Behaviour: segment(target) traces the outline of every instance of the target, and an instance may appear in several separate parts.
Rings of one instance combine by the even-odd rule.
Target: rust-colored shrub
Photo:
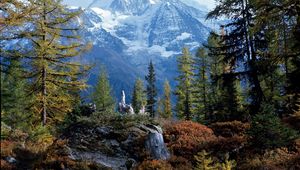
[[[296,139],[294,142],[294,146],[298,153],[300,153],[300,138]]]
[[[174,170],[189,170],[194,169],[191,167],[193,167],[191,163],[192,162],[190,162],[186,159],[182,157],[172,156],[168,161],[172,166]]]
[[[246,131],[250,128],[250,124],[248,123],[244,123],[240,121],[231,121],[229,122],[217,122],[210,125],[209,127],[213,129],[214,133],[218,136],[229,137],[231,137],[235,135],[240,135],[238,136],[244,135]]]
[[[172,151],[174,155],[184,157],[188,159],[193,159],[193,155],[194,155],[199,151],[204,148],[204,147],[207,143],[211,141],[216,140],[216,137],[211,129],[201,124],[190,121],[179,121],[181,122],[173,123],[169,124],[165,126],[164,138],[168,148]]]
[[[8,140],[1,140],[1,158],[3,158],[9,156],[13,156],[13,149],[15,148],[16,144],[16,142]]]
[[[63,140],[58,140],[54,142],[53,145],[49,146],[47,150],[46,150],[42,161],[35,165],[37,169],[38,168],[41,167],[53,169],[59,169],[70,168],[76,166],[76,162],[68,157],[68,151],[66,147],[67,141]]]
[[[262,155],[258,154],[253,155],[253,154],[250,155],[246,158],[240,162],[239,169],[246,169],[244,170],[251,169],[260,169],[273,170],[296,169],[300,169],[300,153],[298,152],[292,152],[290,151],[286,148],[278,148],[276,149],[267,151],[263,154]]]
[[[225,138],[220,136],[217,140],[212,141],[207,145],[206,149],[210,151],[212,151],[216,153],[225,153],[230,152],[237,151],[243,147],[246,143],[247,142],[247,138],[244,136],[240,136],[234,135],[236,136]]]
[[[15,167],[7,162],[7,161],[1,159],[1,170],[12,170],[17,168]]]
[[[298,115],[294,115],[286,117],[285,117],[281,120],[290,127],[294,129],[299,130],[300,128],[300,114],[297,116]]]
[[[23,130],[15,129],[14,131],[13,129],[10,135],[10,139],[16,141],[20,142],[23,141],[24,141],[28,138],[29,134],[22,131]]]
[[[146,160],[142,162],[137,168],[137,170],[172,170],[172,166],[166,161],[160,160]]]

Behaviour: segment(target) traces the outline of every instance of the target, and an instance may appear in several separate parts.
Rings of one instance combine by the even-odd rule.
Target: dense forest
[[[80,26],[72,23],[83,12],[79,10],[68,10],[60,0],[1,0],[0,7],[1,107],[1,169],[130,169],[163,170],[176,169],[180,170],[191,169],[201,170],[218,169],[226,170],[235,169],[300,169],[300,3],[296,0],[217,0],[217,6],[207,14],[207,20],[226,19],[226,23],[210,34],[207,40],[195,53],[187,47],[182,47],[182,54],[177,57],[178,76],[173,80],[164,80],[163,94],[159,94],[156,80],[155,63],[149,60],[148,74],[132,83],[133,90],[131,104],[126,104],[124,93],[121,103],[115,100],[105,66],[101,66],[97,83],[89,97],[90,104],[84,100],[81,92],[88,87],[86,76],[93,66],[77,62],[77,57],[90,50],[91,46],[79,36]],[[151,134],[163,135],[162,150],[151,148]],[[110,166],[109,161],[116,165],[120,162],[120,167]],[[169,82],[175,81],[176,87],[172,88]],[[103,154],[107,162],[101,163]],[[176,103],[172,102],[172,97],[176,97]]]

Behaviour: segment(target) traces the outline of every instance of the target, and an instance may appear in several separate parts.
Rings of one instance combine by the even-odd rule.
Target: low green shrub
[[[273,114],[266,107],[261,113],[254,116],[251,125],[250,129],[248,131],[248,135],[250,136],[250,140],[251,144],[257,148],[264,149],[281,147],[289,145],[292,141],[298,137],[299,135],[296,131],[284,125],[279,118],[279,117]]]

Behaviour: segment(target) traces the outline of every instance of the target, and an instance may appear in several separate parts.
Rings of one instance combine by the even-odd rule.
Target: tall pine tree
[[[138,114],[142,108],[146,106],[146,97],[144,87],[143,81],[139,78],[138,78],[135,83],[133,91],[132,100],[132,106],[133,108],[135,113]]]
[[[115,107],[115,102],[112,96],[111,88],[109,82],[105,69],[102,66],[101,70],[96,86],[94,87],[94,91],[92,95],[92,99],[96,107],[97,112],[102,113],[111,113],[114,111]]]
[[[33,95],[33,104],[31,108],[36,116],[40,115],[42,124],[45,125],[47,120],[54,123],[63,120],[65,115],[72,110],[73,97],[71,94],[72,91],[80,90],[86,87],[85,81],[76,79],[89,68],[78,63],[74,62],[73,58],[81,54],[87,46],[76,33],[78,29],[74,24],[71,24],[80,13],[80,10],[73,12],[62,5],[60,0],[33,0],[26,3],[16,1],[12,1],[5,1],[4,7],[5,23],[10,24],[5,27],[1,27],[1,31],[8,32],[1,35],[1,57],[12,58],[24,58],[26,62],[25,68],[27,73],[25,75],[30,82],[29,95]],[[14,40],[18,39],[19,44],[12,49],[6,49],[4,44],[13,39]]]
[[[278,101],[283,99],[286,100],[283,112],[286,113],[292,113],[296,110],[300,109],[297,105],[297,102],[300,98],[300,90],[299,86],[300,82],[296,77],[299,77],[300,71],[300,36],[299,2],[295,0],[285,1],[265,1],[253,0],[252,3],[256,10],[255,30],[266,32],[266,39],[268,39],[268,50],[264,52],[264,59],[268,59],[269,62],[263,64],[272,66],[273,70],[268,70],[267,76],[272,79],[281,81],[278,83],[274,82],[272,85],[280,88],[280,93],[285,95],[284,98],[277,94],[272,93],[276,101],[272,103],[283,103]],[[283,80],[285,83],[284,87],[281,87]],[[272,94],[269,90],[267,94]],[[274,74],[269,74],[273,72]]]
[[[219,53],[224,55],[224,62],[229,64],[230,72],[226,67],[226,77],[223,77],[229,82],[233,82],[229,79],[234,79],[238,76],[246,76],[251,84],[251,91],[250,95],[251,101],[250,110],[251,114],[255,114],[259,112],[261,104],[265,99],[265,98],[260,82],[260,75],[258,63],[260,56],[259,51],[264,51],[266,47],[266,39],[263,38],[263,32],[254,32],[250,31],[253,26],[253,23],[255,14],[255,10],[250,2],[246,0],[235,0],[231,1],[227,0],[225,1],[219,1],[219,4],[215,8],[215,9],[208,14],[208,18],[216,18],[224,16],[230,18],[230,23],[225,25],[225,33],[221,37],[223,43],[219,49]],[[244,66],[245,70],[241,71],[238,71],[234,69],[240,62],[244,62]]]
[[[208,54],[209,68],[210,66],[209,73],[209,83],[211,91],[210,98],[210,102],[211,102],[209,106],[213,113],[211,116],[214,117],[219,114],[223,111],[223,107],[222,94],[223,93],[222,88],[222,81],[221,76],[223,73],[224,69],[223,56],[219,54],[218,49],[220,46],[220,38],[216,33],[212,32],[211,32],[208,38],[207,46],[206,44],[205,46],[208,51],[207,56]]]
[[[188,48],[183,48],[182,52],[183,54],[182,55],[178,57],[177,61],[178,65],[178,70],[179,74],[177,78],[175,79],[178,81],[178,85],[176,87],[175,94],[177,98],[176,110],[179,117],[183,117],[187,120],[191,120],[193,117],[192,113],[193,93],[192,95],[193,87],[193,78],[194,74],[192,69],[192,65],[194,62]]]
[[[209,74],[209,63],[206,49],[204,47],[200,47],[202,48],[199,48],[196,54],[194,61],[193,69],[195,70],[195,80],[193,90],[194,100],[193,102],[195,107],[194,109],[194,113],[197,118],[198,121],[205,120],[203,119],[208,119],[210,111],[209,110],[210,100],[209,93],[210,93],[208,77],[209,77],[208,72]]]
[[[147,103],[146,110],[150,115],[150,117],[154,118],[155,116],[155,109],[157,100],[156,98],[157,94],[156,83],[155,85],[156,81],[154,66],[151,59],[148,68],[148,74],[145,78],[147,82],[146,95],[147,93]]]
[[[8,65],[8,69],[3,71],[6,73],[1,73],[1,80],[2,78],[1,87],[1,111],[5,112],[2,117],[4,122],[13,128],[27,128],[31,121],[29,108],[30,104],[30,96],[26,95],[26,90],[28,87],[28,83],[23,77],[24,72],[21,67],[21,62],[18,60],[11,60]]]
[[[163,112],[161,116],[165,118],[171,118],[172,116],[172,112],[171,97],[171,88],[168,80],[167,79],[164,83],[164,87],[163,102]]]
[[[31,33],[29,38],[33,43],[33,51],[31,57],[31,67],[32,73],[28,76],[32,78],[32,83],[31,90],[35,97],[34,111],[41,114],[42,125],[46,125],[47,116],[55,122],[63,119],[66,113],[71,112],[73,97],[69,92],[81,89],[86,88],[85,81],[75,79],[87,69],[79,63],[71,62],[70,59],[79,55],[85,46],[81,41],[80,37],[73,32],[79,29],[75,28],[70,24],[80,13],[79,11],[75,12],[68,11],[62,4],[60,0],[40,0],[30,2],[35,8],[35,23],[35,30]]]

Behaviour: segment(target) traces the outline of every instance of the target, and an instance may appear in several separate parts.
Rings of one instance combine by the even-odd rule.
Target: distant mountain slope
[[[205,16],[205,12],[187,5],[179,0],[99,0],[94,2],[90,8],[86,9],[77,22],[83,26],[81,34],[85,40],[93,43],[93,49],[83,57],[80,58],[82,62],[95,64],[96,66],[92,71],[89,83],[95,85],[95,79],[98,74],[100,64],[104,64],[107,68],[114,91],[118,95],[124,89],[130,96],[134,80],[138,77],[144,79],[145,74],[147,74],[147,66],[150,60],[154,61],[158,81],[157,83],[160,88],[164,80],[169,79],[174,88],[175,82],[173,81],[176,74],[176,56],[180,55],[182,47],[186,46],[193,50],[200,46],[207,38],[211,29],[203,23]]]

